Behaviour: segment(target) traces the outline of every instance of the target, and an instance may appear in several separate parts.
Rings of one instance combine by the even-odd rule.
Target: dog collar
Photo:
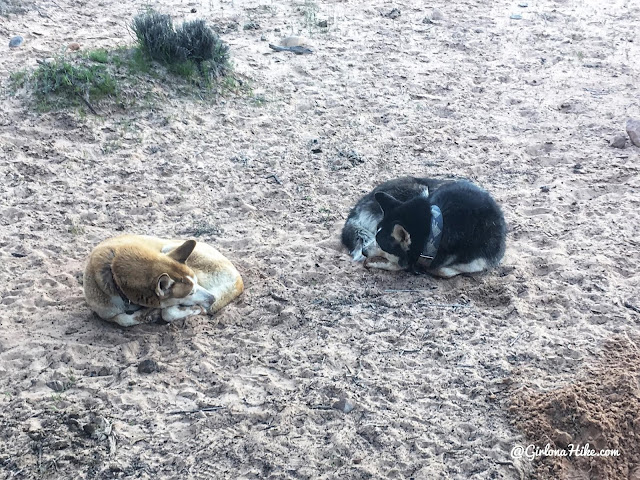
[[[443,228],[443,217],[440,208],[436,205],[431,205],[431,224],[430,233],[425,243],[420,257],[429,260],[433,260],[437,254],[442,236]]]

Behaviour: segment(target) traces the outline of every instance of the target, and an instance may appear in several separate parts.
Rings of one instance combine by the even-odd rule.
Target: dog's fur
[[[500,208],[487,192],[467,181],[457,181],[441,185],[427,197],[419,196],[404,201],[384,192],[375,192],[375,198],[385,213],[378,226],[376,241],[381,251],[376,257],[367,259],[365,266],[390,270],[407,269],[411,271],[424,271],[437,276],[448,278],[459,274],[479,272],[497,266],[505,253],[506,224]],[[443,224],[442,235],[437,253],[433,259],[424,259],[423,248],[431,230],[431,205],[437,205],[442,212]]]
[[[350,212],[342,231],[342,242],[348,249],[354,260],[361,261],[368,257],[374,256],[379,250],[375,240],[378,224],[383,220],[383,211],[374,196],[378,193],[383,192],[403,202],[418,196],[426,196],[448,181],[428,178],[402,177],[382,183],[360,199]]]
[[[102,242],[92,251],[84,273],[84,289],[86,300],[93,311],[103,319],[125,326],[147,323],[160,317],[169,322],[207,311],[212,314],[226,305],[243,292],[243,280],[233,264],[214,248],[204,243],[193,240],[168,240],[148,236],[122,235]]]

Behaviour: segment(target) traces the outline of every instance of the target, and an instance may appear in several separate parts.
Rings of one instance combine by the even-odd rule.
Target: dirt
[[[586,367],[577,380],[564,387],[546,392],[525,388],[516,392],[510,410],[513,416],[513,423],[526,434],[527,438],[543,450],[548,443],[554,449],[578,450],[588,444],[591,450],[604,453],[599,456],[542,456],[535,461],[535,478],[554,479],[640,479],[640,420],[637,415],[640,410],[640,351],[636,339],[615,339],[607,342],[595,363]],[[619,456],[603,452],[604,450],[618,450]]]
[[[25,91],[12,92],[8,75],[57,54],[80,55],[87,50],[131,45],[127,23],[147,2],[44,0],[0,20],[0,146],[0,473],[7,478],[324,478],[509,479],[536,478],[536,462],[510,457],[511,448],[528,440],[507,415],[514,384],[531,388],[531,406],[545,401],[535,394],[583,385],[585,405],[611,399],[607,389],[587,389],[575,376],[611,336],[637,333],[640,303],[637,261],[640,233],[639,148],[610,148],[608,139],[624,133],[628,118],[640,118],[639,4],[623,0],[535,0],[520,8],[517,2],[440,2],[332,1],[154,2],[151,6],[174,15],[176,23],[201,17],[216,25],[230,48],[237,73],[251,80],[253,94],[200,99],[187,95],[169,78],[148,78],[151,93],[131,108],[104,101],[95,105],[100,117],[78,109],[38,113]],[[489,190],[502,206],[510,229],[504,263],[494,272],[444,281],[424,276],[367,271],[340,248],[339,233],[351,205],[379,182],[402,175],[467,177]],[[245,280],[246,294],[213,318],[199,316],[174,324],[118,328],[93,316],[82,298],[82,271],[88,254],[101,239],[124,232],[195,238],[213,244],[235,263]],[[300,56],[268,48],[289,36],[305,37],[314,53]],[[616,432],[617,417],[602,425],[603,438],[628,445]],[[551,415],[549,424],[581,439],[589,436]],[[633,466],[634,456],[601,470],[615,474]],[[137,371],[146,359],[157,363],[156,372]],[[10,37],[24,36],[22,46],[9,50]],[[599,426],[606,411],[589,413]],[[632,384],[620,391],[634,400]],[[237,28],[254,21],[261,30]],[[78,53],[66,50],[71,42],[81,45]],[[384,16],[395,8],[402,13],[394,19]]]

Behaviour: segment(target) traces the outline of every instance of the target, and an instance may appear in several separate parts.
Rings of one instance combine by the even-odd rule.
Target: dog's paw
[[[155,323],[159,322],[162,318],[162,310],[158,308],[148,308],[145,312],[141,312],[140,319],[141,323]]]
[[[162,319],[169,323],[192,316],[207,313],[202,306],[189,306],[177,305],[166,308],[162,310]]]

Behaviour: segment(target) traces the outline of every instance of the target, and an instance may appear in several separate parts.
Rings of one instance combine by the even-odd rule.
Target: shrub
[[[203,20],[185,22],[175,30],[170,16],[152,11],[135,16],[131,27],[137,38],[139,47],[153,59],[172,67],[171,70],[184,76],[189,76],[194,70],[193,65],[202,76],[217,78],[225,75],[229,70],[229,48]]]
[[[181,55],[176,41],[176,33],[170,16],[153,11],[150,11],[145,13],[137,15],[134,19],[131,27],[137,38],[140,48],[148,54],[153,59],[161,62],[172,63]]]

